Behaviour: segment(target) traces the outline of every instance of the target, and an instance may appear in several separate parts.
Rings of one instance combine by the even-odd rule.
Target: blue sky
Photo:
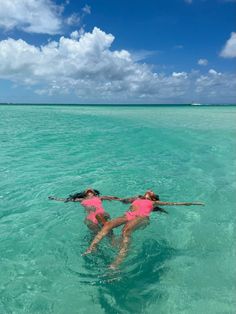
[[[157,0],[115,1],[105,0],[87,1],[21,0],[0,0],[0,102],[74,103],[187,103],[192,101],[211,103],[236,103],[236,24],[236,1],[231,0]]]

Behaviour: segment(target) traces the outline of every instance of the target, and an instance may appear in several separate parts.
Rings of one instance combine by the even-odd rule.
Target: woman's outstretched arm
[[[134,202],[138,197],[139,196],[132,196],[134,197],[122,198],[121,197],[120,201],[125,204],[129,204]]]
[[[119,201],[122,200],[118,197],[114,196],[101,196],[100,199],[103,200],[110,200],[108,201],[115,200]]]
[[[51,200],[59,201],[64,202],[68,199],[66,198],[61,198],[53,196],[48,196],[48,199]]]
[[[74,199],[70,198],[72,199],[68,198],[61,198],[53,196],[49,196],[48,199],[51,200],[59,201],[64,202],[80,202],[84,199],[80,198],[76,198]]]
[[[120,201],[126,204],[132,203],[137,197],[121,198],[114,196],[101,196],[100,199],[103,200],[110,200],[108,201],[113,200]]]
[[[166,202],[158,201],[154,201],[154,203],[159,205],[174,206],[182,205],[187,206],[196,205],[200,205],[204,206],[205,204],[201,202]]]

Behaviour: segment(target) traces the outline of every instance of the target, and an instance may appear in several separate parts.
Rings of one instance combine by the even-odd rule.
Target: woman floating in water
[[[149,223],[149,216],[152,211],[159,211],[167,213],[164,209],[161,208],[157,205],[169,205],[167,206],[183,205],[187,206],[194,205],[204,205],[203,203],[195,202],[164,202],[160,201],[158,196],[152,191],[148,190],[144,195],[127,199],[123,199],[123,203],[131,203],[129,210],[125,214],[125,215],[114,219],[105,223],[103,227],[99,233],[95,237],[91,244],[84,254],[85,256],[95,250],[98,244],[112,229],[124,224],[120,244],[120,249],[118,254],[114,262],[109,267],[115,269],[123,260],[127,253],[128,247],[130,240],[131,235],[133,231],[140,227],[146,227]]]
[[[85,209],[88,215],[85,219],[85,223],[92,232],[97,233],[106,222],[110,219],[110,215],[106,212],[105,211],[102,205],[102,201],[105,200],[121,200],[117,197],[113,196],[99,196],[100,192],[94,189],[90,188],[82,192],[71,195],[67,198],[59,198],[51,196],[50,195],[48,199],[53,200],[65,202],[80,202],[81,204]],[[110,231],[109,235],[113,235],[112,231],[111,233]]]

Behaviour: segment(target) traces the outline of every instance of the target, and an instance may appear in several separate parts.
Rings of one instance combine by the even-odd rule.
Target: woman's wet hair
[[[155,201],[159,201],[160,199],[159,195],[158,195],[154,193],[152,196],[152,199]]]
[[[149,192],[150,197],[152,201],[156,201],[160,200],[159,195],[158,195],[154,193],[150,194]],[[145,196],[144,195],[140,195],[137,197],[141,198],[145,198]]]
[[[168,214],[168,212],[164,209],[160,207],[157,205],[158,206],[154,206],[153,211],[158,211],[162,213]]]
[[[160,207],[157,205],[155,206],[154,207],[153,211],[159,211],[159,212],[168,214],[168,212],[164,209]],[[158,195],[154,193],[152,196],[152,200],[155,201],[159,201],[160,199],[159,195]]]
[[[159,205],[154,205],[153,211],[157,211],[168,214],[168,212],[164,209],[158,206]],[[159,201],[160,199],[159,195],[158,195],[154,193],[150,194],[149,194],[152,201]],[[139,195],[138,197],[143,199],[145,198],[144,195]]]
[[[89,190],[85,190],[85,191],[80,192],[70,195],[69,196],[66,200],[66,202],[72,201],[76,201],[74,200],[80,198],[85,198],[87,194],[87,191]],[[99,196],[100,194],[100,192],[99,191],[95,189],[91,189],[91,191],[93,191],[95,196]]]

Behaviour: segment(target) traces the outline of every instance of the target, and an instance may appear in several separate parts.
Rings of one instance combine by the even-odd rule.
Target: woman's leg
[[[121,240],[119,253],[114,261],[110,266],[110,268],[115,269],[123,260],[127,254],[131,236],[132,232],[141,227],[146,227],[149,223],[149,218],[145,217],[139,217],[126,223],[122,231],[122,235]]]
[[[94,223],[88,219],[85,219],[84,222],[92,233],[93,233],[93,237],[94,236],[100,231],[100,229],[99,225]]]
[[[106,212],[104,212],[104,213],[96,215],[96,218],[101,226],[103,227],[110,219],[110,215]],[[107,235],[108,239],[109,237],[110,243],[113,247],[114,246],[116,245],[116,241],[115,236],[113,230],[111,230]]]
[[[97,245],[112,229],[117,227],[127,222],[127,220],[125,216],[122,216],[107,222],[106,223],[98,234],[97,234],[89,247],[83,255],[86,255],[90,253],[95,249]]]
[[[102,214],[97,214],[96,217],[97,220],[102,227],[110,220],[110,215],[107,213],[100,213]]]

